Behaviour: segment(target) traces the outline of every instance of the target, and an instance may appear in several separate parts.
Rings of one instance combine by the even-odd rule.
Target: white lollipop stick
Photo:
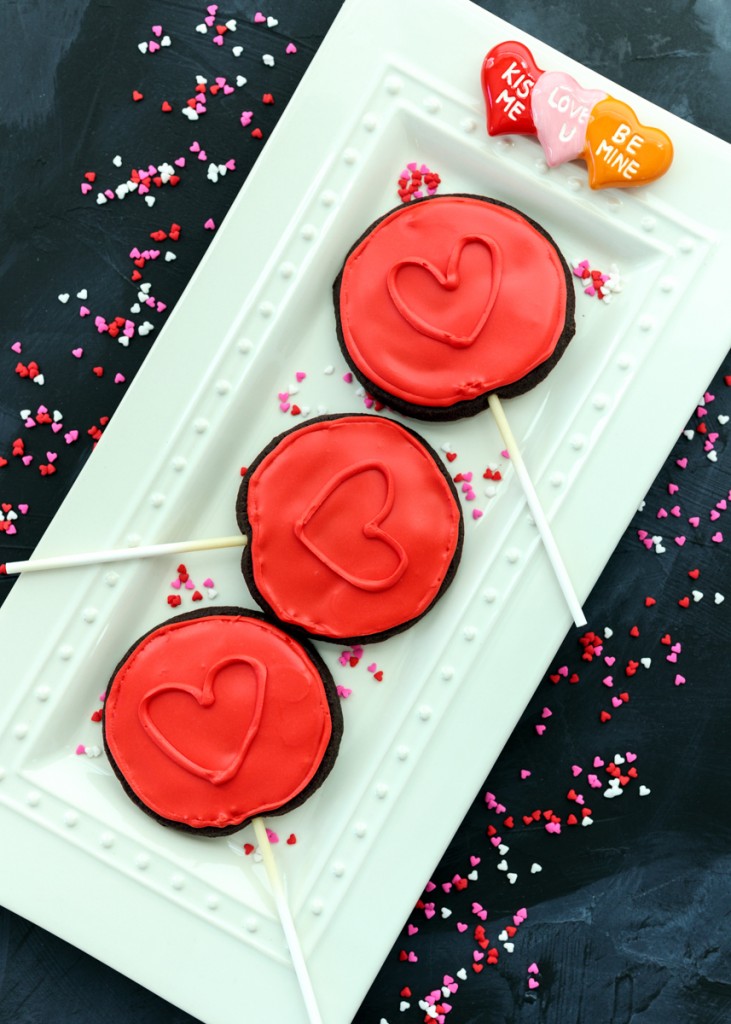
[[[488,401],[504,443],[523,489],[532,516],[535,522],[559,584],[577,627],[585,626],[587,621],[570,579],[552,532],[510,426],[499,398],[496,394],[489,394]]]
[[[307,1012],[310,1024],[323,1024],[317,1003],[309,974],[279,872],[275,860],[264,822],[261,818],[254,818],[252,822],[256,837],[267,873],[281,923],[286,939]]]
[[[112,549],[43,558],[35,558],[25,561],[9,562],[0,567],[0,574],[14,575],[23,573],[84,566],[106,563],[125,561],[156,556],[211,549],[246,546],[247,538],[242,535],[165,543],[119,549]]]

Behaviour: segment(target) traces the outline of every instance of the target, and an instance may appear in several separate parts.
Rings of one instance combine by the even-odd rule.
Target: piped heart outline
[[[359,589],[372,593],[384,591],[394,586],[402,577],[408,566],[408,557],[402,545],[393,537],[380,527],[392,510],[395,496],[395,487],[391,470],[386,464],[373,460],[367,460],[349,466],[335,474],[320,490],[307,509],[294,524],[295,535],[322,563],[347,582]],[[389,575],[380,579],[369,579],[350,572],[347,567],[330,558],[307,534],[306,527],[332,494],[348,480],[373,469],[382,475],[386,483],[386,494],[380,510],[362,526],[363,535],[369,540],[381,541],[394,552],[397,558],[397,565]]]
[[[202,689],[183,683],[166,683],[153,688],[141,699],[138,709],[138,715],[145,731],[162,752],[172,761],[184,770],[217,786],[230,781],[239,771],[258,732],[264,704],[267,674],[266,666],[258,659],[245,655],[232,655],[218,661],[207,672]],[[155,698],[166,693],[184,693],[193,698],[201,708],[210,708],[215,702],[214,688],[216,679],[220,672],[231,665],[247,665],[253,672],[256,690],[254,709],[252,717],[239,749],[228,765],[221,769],[211,769],[191,759],[170,741],[152,719],[150,705]]]
[[[503,261],[500,247],[494,239],[487,235],[469,234],[458,239],[449,256],[445,274],[426,258],[410,257],[399,260],[390,267],[387,276],[387,285],[390,296],[400,315],[418,332],[432,339],[456,349],[463,349],[472,345],[482,331],[495,303],[501,283]],[[413,309],[403,295],[397,283],[398,274],[404,267],[415,266],[429,273],[441,287],[450,292],[458,291],[461,284],[459,265],[465,247],[472,243],[479,243],[489,251],[491,259],[491,276],[490,287],[486,293],[485,304],[469,334],[458,334],[430,322]]]

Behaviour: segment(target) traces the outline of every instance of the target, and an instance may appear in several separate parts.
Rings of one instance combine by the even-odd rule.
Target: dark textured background
[[[420,931],[400,936],[356,1019],[361,1024],[423,1021],[417,1001],[465,968],[444,1018],[454,1024],[723,1024],[731,1021],[731,874],[729,753],[729,544],[712,544],[707,512],[731,490],[727,427],[715,418],[731,414],[730,358],[708,388],[716,397],[690,427],[714,420],[718,461],[705,459],[701,436],[681,437],[586,605],[591,630],[613,630],[604,650],[616,656],[615,677],[632,657],[653,659],[625,684],[633,699],[602,726],[597,717],[612,695],[600,684],[607,667],[584,661],[573,630],[553,662],[579,672],[581,683],[544,681],[434,875],[438,890],[425,898],[453,912],[427,920],[421,908],[409,919]],[[90,381],[88,362],[68,358],[73,339],[92,347],[79,322],[75,288],[91,286],[110,316],[127,309],[134,293],[127,252],[154,229],[176,219],[186,229],[176,262],[154,268],[154,290],[172,307],[213,236],[201,227],[209,216],[219,224],[262,146],[238,127],[241,93],[214,105],[198,124],[152,116],[129,98],[133,88],[178,107],[192,92],[194,74],[220,74],[221,55],[192,31],[206,10],[191,0],[113,3],[0,0],[0,455],[10,459],[0,471],[0,501],[31,505],[14,538],[0,533],[0,561],[27,558],[93,447],[89,436],[60,452],[57,474],[46,479],[8,456],[13,439],[22,435],[16,411],[50,397],[16,374],[11,342],[22,340],[24,358],[37,360],[68,422],[85,428],[112,414],[125,390],[111,381],[117,369],[130,381],[166,317],[155,316],[156,333],[104,358],[111,372]],[[731,9],[726,0],[655,0],[642,4],[611,0],[599,5],[518,0],[480,5],[727,142],[731,139]],[[73,948],[8,912],[0,912],[0,1023],[182,1024],[191,1018]],[[281,24],[268,35],[250,22],[257,7],[248,1],[220,14],[239,19],[236,40],[248,53],[230,68],[250,78],[252,110],[267,136],[340,7],[338,0],[279,1],[272,13]],[[156,153],[174,155],[198,137],[216,161],[235,157],[239,168],[212,188],[205,181],[205,165],[186,170],[186,186],[167,194],[163,214],[136,201],[98,207],[78,191],[84,170],[96,169],[114,185],[111,158],[120,152],[125,168]],[[672,536],[673,520],[657,526],[656,510],[673,504],[666,485],[679,477],[676,458],[690,458],[681,480],[684,516],[696,511],[705,520],[682,549],[669,542],[663,556],[644,550],[636,529]],[[620,799],[608,800],[585,783],[593,759],[633,751],[638,773]],[[586,795],[594,823],[552,835],[521,820],[534,809],[552,809],[564,819],[577,806],[566,798],[572,786]],[[489,909],[485,935],[501,950],[498,964],[473,971],[473,901]],[[519,881],[511,886],[485,833],[489,825],[499,826]],[[144,57],[136,49],[157,22],[175,39],[170,51]],[[477,877],[463,892],[444,893],[441,884],[470,872],[470,855],[482,858]],[[299,54],[263,70],[258,55],[294,40]],[[529,911],[508,954],[498,936],[520,906]],[[684,644],[679,666],[667,664],[666,633]],[[507,810],[498,815],[485,806],[484,792],[493,792]],[[533,729],[546,705],[553,711],[544,737]],[[677,601],[694,588],[705,595],[685,609]],[[538,965],[539,988],[529,990],[527,967]],[[400,951],[415,951],[418,963],[400,961]],[[275,106],[260,104],[263,90],[274,93]],[[462,936],[454,927],[458,919],[471,925]],[[57,301],[61,291],[72,292],[67,307]],[[571,764],[585,767],[574,780]],[[678,670],[688,682],[673,685]],[[11,585],[2,580],[0,601]]]

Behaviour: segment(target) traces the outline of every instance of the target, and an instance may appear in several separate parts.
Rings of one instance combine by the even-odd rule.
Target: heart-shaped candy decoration
[[[545,72],[538,81],[532,91],[531,108],[538,138],[544,151],[547,164],[552,167],[575,159],[581,155],[585,146],[587,126],[593,107],[607,96],[605,91],[585,89],[571,76],[563,72]]]
[[[529,49],[522,43],[515,41],[506,41],[497,44],[485,56],[482,67],[481,82],[487,108],[487,130],[490,135],[511,134],[535,134],[535,126],[531,110],[531,92],[543,71],[537,66]]]
[[[583,155],[588,165],[590,186],[595,189],[607,187],[626,187],[640,185],[656,180],[669,169],[673,156],[673,147],[670,139],[661,129],[642,125],[631,107],[614,97],[608,96],[593,107],[587,128],[586,143]]]

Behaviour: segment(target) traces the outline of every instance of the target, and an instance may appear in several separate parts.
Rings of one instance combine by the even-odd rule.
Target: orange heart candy
[[[673,156],[673,147],[670,138],[658,128],[642,125],[631,107],[616,98],[610,96],[593,106],[587,127],[583,156],[588,166],[590,186],[594,189],[609,187],[628,187],[648,183],[662,176],[669,169]]]

